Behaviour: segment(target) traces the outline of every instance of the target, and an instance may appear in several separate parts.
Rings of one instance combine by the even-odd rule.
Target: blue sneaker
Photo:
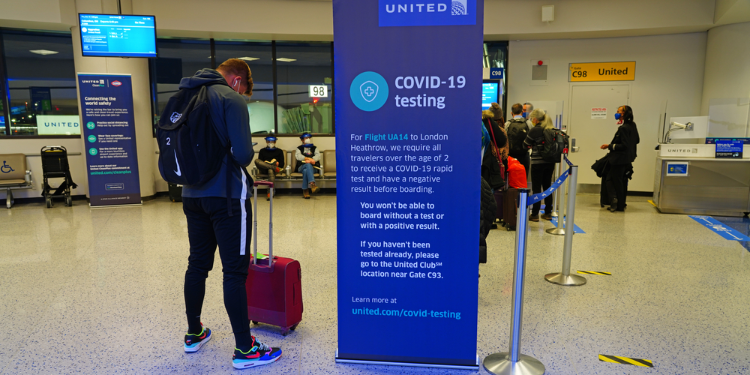
[[[278,360],[282,354],[282,350],[279,348],[273,348],[256,341],[255,337],[252,337],[253,343],[253,347],[245,352],[239,349],[235,348],[233,359],[233,367],[237,369],[243,369],[260,366],[272,363]]]
[[[202,330],[199,334],[191,334],[187,333],[185,336],[184,351],[187,353],[193,353],[198,351],[203,345],[209,341],[212,335],[212,331],[205,327],[204,328],[201,322]]]

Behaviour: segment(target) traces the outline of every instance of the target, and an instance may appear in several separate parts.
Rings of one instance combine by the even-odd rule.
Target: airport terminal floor
[[[188,253],[186,221],[181,205],[161,196],[138,207],[90,209],[84,201],[75,201],[72,208],[59,204],[50,210],[37,203],[20,204],[0,216],[0,273],[2,277],[0,313],[4,322],[0,331],[0,374],[137,373],[221,374],[235,372],[230,363],[234,342],[222,298],[221,269],[219,257],[208,280],[202,320],[216,336],[198,354],[184,354],[182,339],[186,329],[182,288]],[[750,374],[750,315],[746,314],[750,289],[750,252],[740,243],[724,239],[687,216],[659,214],[645,197],[630,197],[627,212],[611,213],[598,205],[598,195],[578,195],[576,223],[585,233],[574,236],[572,269],[610,272],[612,276],[586,275],[589,283],[580,287],[562,287],[545,282],[543,275],[560,271],[564,237],[545,234],[550,222],[531,223],[529,241],[522,344],[521,351],[542,361],[550,374]],[[333,362],[337,346],[336,273],[336,196],[320,194],[307,201],[298,196],[283,195],[274,201],[274,239],[276,254],[296,258],[302,264],[305,312],[299,328],[284,338],[276,326],[252,326],[252,333],[269,345],[282,347],[285,353],[279,362],[243,372],[250,374],[458,374],[472,371],[340,364]],[[478,356],[508,350],[514,247],[514,232],[493,229],[489,237],[489,263],[480,266]],[[653,369],[598,361],[600,353],[653,360]],[[262,251],[267,241],[268,202],[259,202],[259,245]],[[445,350],[451,351],[451,331],[445,332]],[[393,346],[409,346],[410,342],[392,342]],[[473,238],[466,248],[476,247]]]

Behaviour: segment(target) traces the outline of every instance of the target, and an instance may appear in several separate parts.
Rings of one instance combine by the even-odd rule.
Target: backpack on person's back
[[[556,163],[560,162],[562,154],[567,152],[569,145],[569,138],[567,134],[561,130],[553,127],[543,129],[544,139],[543,144],[540,150],[540,155],[545,162]]]
[[[160,172],[164,180],[171,183],[190,186],[205,183],[215,176],[220,169],[224,158],[229,150],[222,142],[215,130],[213,121],[211,117],[208,90],[210,83],[193,89],[182,89],[170,98],[159,121],[157,129],[157,138],[160,153],[158,163]]]
[[[525,119],[511,119],[506,127],[506,131],[509,139],[509,153],[512,155],[519,155],[528,151],[524,143],[529,129]]]

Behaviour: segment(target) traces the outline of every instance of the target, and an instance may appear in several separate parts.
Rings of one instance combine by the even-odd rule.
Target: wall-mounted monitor
[[[499,94],[499,87],[500,81],[494,80],[484,80],[482,86],[482,110],[488,110],[493,102],[498,102]]]
[[[80,13],[79,18],[81,44],[83,56],[110,57],[157,57],[155,16],[133,15],[89,14]]]

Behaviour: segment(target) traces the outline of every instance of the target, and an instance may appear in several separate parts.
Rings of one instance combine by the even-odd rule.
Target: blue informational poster
[[[498,102],[499,82],[484,82],[482,85],[482,110],[486,110],[490,108],[493,102]]]
[[[131,75],[87,74],[78,74],[79,96],[87,165],[88,184],[91,206],[131,204],[140,204],[141,200],[133,107]]]
[[[730,140],[715,140],[715,158],[743,158],[743,142],[736,140]]]
[[[157,57],[155,16],[127,15],[87,14],[79,14],[81,45],[83,56],[120,57]]]
[[[666,176],[671,177],[687,177],[688,175],[689,162],[668,162],[666,167],[667,169]]]
[[[338,177],[337,203],[338,263],[338,362],[378,362],[477,367],[477,340],[480,183],[481,113],[477,107],[482,95],[482,68],[473,57],[483,49],[483,2],[474,0],[423,2],[403,0],[397,2],[382,0],[334,0],[334,72]]]

